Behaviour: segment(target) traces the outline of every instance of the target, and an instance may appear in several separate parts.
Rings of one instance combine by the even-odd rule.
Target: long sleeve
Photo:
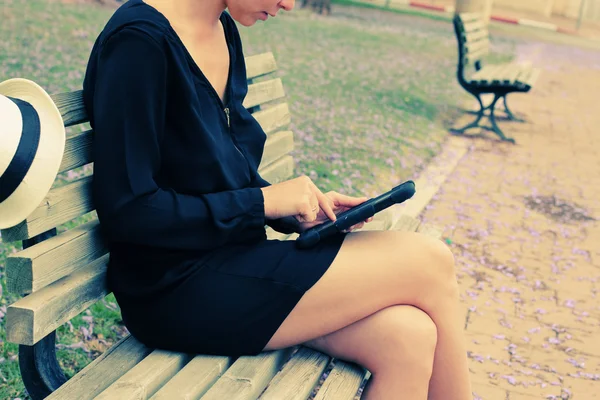
[[[179,249],[207,249],[264,235],[264,200],[260,188],[254,187],[194,196],[177,192],[169,187],[160,187],[155,180],[161,168],[161,145],[165,135],[168,65],[165,53],[155,39],[137,29],[125,28],[111,36],[101,49],[97,61],[90,121],[94,130],[94,175],[93,196],[103,230],[112,241]]]
[[[296,233],[300,233],[300,224],[293,216],[289,216],[275,219],[266,219],[266,224],[275,230],[281,233],[288,234]],[[252,187],[256,187],[261,188],[266,187],[271,185],[270,183],[260,176],[261,175],[257,172],[251,184]]]

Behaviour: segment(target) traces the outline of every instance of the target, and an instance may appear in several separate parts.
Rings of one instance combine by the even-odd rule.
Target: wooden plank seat
[[[529,92],[536,82],[541,70],[533,67],[531,63],[508,63],[483,65],[483,58],[488,55],[490,50],[489,33],[480,13],[459,13],[454,16],[453,22],[458,45],[458,53],[457,76],[459,84],[468,92],[476,97],[480,106],[476,120],[461,128],[452,129],[452,133],[461,134],[468,129],[480,126],[496,133],[502,140],[514,143],[514,139],[506,137],[496,123],[495,110],[498,100],[503,99],[504,106],[508,120],[523,121],[515,116],[508,107],[506,97],[509,93],[518,92]],[[481,98],[481,94],[493,94],[494,98],[488,106],[484,106]],[[488,109],[491,127],[483,126],[479,124]]]
[[[369,372],[360,366],[331,358],[327,355],[302,346],[236,358],[178,353],[149,348],[130,336],[124,337],[68,380],[59,366],[55,351],[55,330],[107,295],[105,276],[108,253],[101,237],[90,194],[90,174],[62,185],[56,184],[36,210],[17,226],[2,230],[3,241],[23,241],[23,250],[9,256],[6,263],[8,290],[24,296],[9,306],[6,315],[7,341],[19,345],[21,374],[28,393],[34,399],[80,400],[87,399],[228,399],[305,399],[318,388],[316,399],[351,400],[369,376]],[[249,86],[249,92],[244,105],[250,110],[268,135],[263,158],[259,170],[264,179],[274,183],[290,178],[294,173],[294,161],[290,154],[294,147],[293,133],[286,129],[290,122],[290,115],[281,80],[273,75],[277,67],[272,53],[265,53],[246,58]],[[91,148],[91,130],[69,134],[60,171],[65,172],[93,163]],[[440,230],[408,216],[395,217],[389,209],[381,214],[363,229],[394,229],[421,232],[439,237]],[[53,95],[67,127],[87,122],[81,91]],[[267,228],[269,238],[294,239],[296,235],[284,235]],[[80,222],[83,214],[92,215],[91,220]]]
[[[540,70],[532,68],[530,64],[507,63],[509,64],[491,65],[483,67],[470,76],[469,80],[469,84],[482,86],[489,85],[502,85],[511,87],[528,86],[531,88],[539,76]]]

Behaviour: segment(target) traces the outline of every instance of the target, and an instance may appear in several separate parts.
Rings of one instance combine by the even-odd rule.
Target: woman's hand
[[[305,176],[301,176],[287,181],[261,188],[264,198],[265,218],[275,219],[290,216],[294,216],[298,222],[313,222],[317,219],[318,214],[322,214],[328,218],[335,221],[336,216],[332,208],[332,201],[318,189],[309,177]]]
[[[330,206],[336,216],[341,213],[362,203],[369,199],[366,197],[353,197],[341,194],[334,191],[331,191],[325,194],[330,201]],[[314,221],[306,222],[299,222],[300,233],[312,227],[325,222],[330,219],[321,209],[317,215],[316,219]],[[344,232],[349,232],[360,229],[364,226],[364,224],[373,221],[373,216],[364,221],[354,225]]]
[[[298,233],[329,220],[335,221],[337,215],[366,201],[367,197],[351,197],[333,191],[323,194],[316,186],[308,176],[302,176],[287,181],[261,188],[264,197],[265,217],[269,219],[275,219],[292,216],[298,221]],[[365,222],[370,222],[372,217],[365,221],[357,224],[348,229],[347,232],[361,228]]]

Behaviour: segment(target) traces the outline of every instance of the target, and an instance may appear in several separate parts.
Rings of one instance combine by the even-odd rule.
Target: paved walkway
[[[537,13],[520,11],[508,8],[502,8],[495,5],[493,12],[494,15],[496,15],[507,18],[524,18],[539,22],[553,24],[561,28],[569,31],[573,34],[591,39],[600,40],[600,22],[584,20],[579,28],[577,25],[577,19],[555,15],[547,17]]]
[[[567,399],[600,399],[600,106],[600,54],[559,46],[532,43],[518,47],[523,57],[532,56],[535,64],[547,66],[535,87],[529,95],[517,94],[508,97],[512,109],[528,119],[529,123],[499,122],[506,134],[515,138],[518,145],[497,142],[494,135],[487,138],[450,138],[472,142],[472,148],[462,160],[422,215],[425,220],[446,228],[445,234],[455,255],[465,314],[465,326],[474,390],[478,397],[486,400]],[[470,115],[457,122],[457,127],[472,119]]]
[[[547,16],[532,11],[518,10],[508,7],[502,7],[495,3],[493,4],[492,15],[505,18],[527,19],[542,23],[553,24],[574,34],[579,36],[597,40],[600,40],[600,22],[584,19],[578,29],[577,18],[569,18],[557,15]],[[435,6],[452,7],[456,6],[456,0],[420,0],[419,3]],[[404,0],[391,0],[393,2],[407,2]]]

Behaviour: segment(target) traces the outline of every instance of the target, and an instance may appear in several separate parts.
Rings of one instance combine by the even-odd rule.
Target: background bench
[[[503,140],[514,143],[514,139],[506,137],[497,125],[494,112],[497,101],[503,98],[506,113],[511,120],[518,120],[508,107],[506,98],[507,94],[514,92],[528,92],[537,80],[540,70],[532,67],[530,63],[519,64],[515,63],[508,63],[483,65],[483,59],[489,52],[490,41],[487,26],[480,13],[461,13],[454,16],[453,23],[458,45],[458,55],[457,76],[459,84],[468,92],[477,98],[480,108],[475,121],[461,128],[453,129],[454,133],[462,134],[467,129],[479,126],[480,121],[484,115],[486,110],[490,110],[489,119],[492,127],[481,126],[494,132]],[[480,94],[494,94],[494,98],[488,106],[484,106]]]
[[[237,400],[264,399],[285,400],[305,399],[319,388],[316,399],[351,400],[368,377],[368,371],[357,365],[338,360],[303,346],[262,353],[255,357],[230,358],[170,352],[148,348],[130,336],[123,338],[70,379],[66,379],[56,359],[54,330],[108,295],[105,280],[107,250],[100,237],[90,194],[91,174],[60,186],[56,185],[33,213],[18,225],[1,231],[4,241],[23,241],[23,250],[9,256],[6,265],[7,286],[10,291],[25,296],[8,307],[6,318],[7,341],[19,344],[19,359],[22,378],[32,399],[68,400],[99,399],[190,399]],[[277,68],[272,53],[246,57],[249,91],[244,104],[254,115],[268,135],[260,172],[265,179],[275,184],[294,175],[294,161],[290,154],[294,147],[293,133],[286,129],[291,119],[281,80],[273,75]],[[69,171],[93,162],[91,155],[91,130],[68,135],[60,172]],[[440,237],[441,230],[407,216],[394,217],[393,212],[383,212],[363,229],[395,229],[421,232]],[[80,91],[51,96],[60,110],[66,126],[82,124],[88,121]],[[268,237],[281,239],[293,238],[297,235],[283,235],[268,228]],[[84,213],[92,217],[91,221],[75,224]]]

